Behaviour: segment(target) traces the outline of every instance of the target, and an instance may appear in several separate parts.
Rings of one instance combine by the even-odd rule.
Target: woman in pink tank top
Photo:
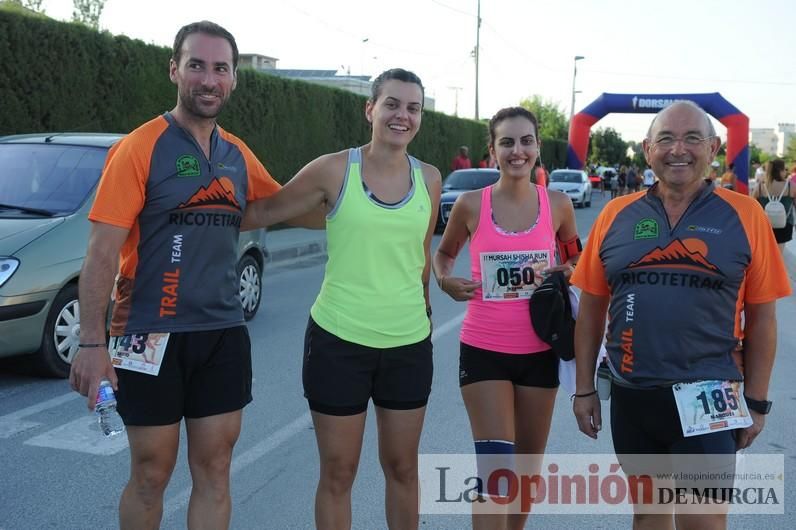
[[[565,194],[548,190],[531,182],[531,173],[539,156],[538,121],[532,113],[520,106],[500,110],[489,122],[489,151],[500,167],[500,178],[494,186],[462,194],[455,203],[433,262],[434,271],[440,288],[457,301],[469,301],[460,339],[460,387],[471,424],[479,476],[485,489],[479,493],[487,500],[508,495],[499,482],[493,485],[488,479],[493,471],[518,465],[524,475],[539,469],[546,444],[558,385],[558,360],[548,345],[537,336],[532,327],[529,309],[530,295],[549,271],[563,270],[568,277],[577,258],[577,250],[570,256],[566,249],[576,249],[577,231],[572,203]],[[523,528],[528,514],[519,512],[519,503],[510,504],[508,513],[497,514],[502,503],[475,502],[472,528]],[[457,254],[468,240],[471,264],[470,279],[451,276]]]

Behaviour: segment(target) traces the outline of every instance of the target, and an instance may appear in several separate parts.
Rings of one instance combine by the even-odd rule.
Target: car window
[[[480,189],[495,183],[499,177],[499,172],[495,171],[455,171],[448,176],[445,181],[444,186],[445,190],[471,190]]]
[[[583,182],[582,178],[582,174],[578,172],[563,172],[555,171],[550,174],[550,182],[580,183]]]
[[[0,195],[2,204],[45,210],[59,214],[72,213],[80,207],[94,188],[100,176],[107,153],[107,149],[82,146],[47,145],[41,144],[0,144]]]

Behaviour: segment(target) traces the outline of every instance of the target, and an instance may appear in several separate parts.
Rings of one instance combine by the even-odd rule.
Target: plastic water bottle
[[[97,395],[95,410],[97,416],[100,429],[104,436],[111,437],[122,433],[126,430],[123,421],[116,409],[117,402],[115,396],[112,385],[107,379],[103,379],[100,383]]]

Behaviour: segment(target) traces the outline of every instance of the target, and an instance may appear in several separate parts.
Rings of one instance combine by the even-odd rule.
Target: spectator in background
[[[617,173],[612,169],[610,170],[606,170],[604,174],[604,180],[608,181],[608,186],[610,190],[611,195],[611,199],[616,198],[619,192],[619,188],[618,177]]]
[[[734,172],[734,163],[730,163],[725,172],[721,177],[721,186],[728,189],[735,190],[737,177]]]
[[[792,185],[786,173],[785,161],[779,158],[766,163],[766,176],[759,183],[753,195],[763,207],[773,198],[780,197],[780,201],[788,214],[786,224],[783,228],[772,228],[780,253],[784,253],[785,244],[793,238],[793,206],[796,199],[796,185]]]
[[[619,168],[618,179],[618,195],[621,196],[626,194],[627,174],[627,167],[623,165]]]
[[[796,164],[795,162],[791,169],[791,173],[789,177],[789,178],[791,182],[796,184]]]
[[[631,166],[628,171],[626,179],[628,193],[633,193],[639,191],[640,184],[640,180],[635,166]]]
[[[496,166],[495,160],[491,156],[487,151],[483,156],[478,166],[480,168],[495,168]]]
[[[656,177],[654,171],[648,166],[643,173],[643,184],[646,189],[648,189],[654,185]]]
[[[707,177],[710,182],[718,185],[717,180],[719,176],[718,174],[718,170],[720,166],[719,162],[714,160],[711,164],[709,173]]]
[[[758,183],[762,182],[765,179],[766,171],[765,165],[761,165],[760,163],[756,163],[752,165],[755,170],[754,177]]]
[[[537,184],[546,188],[548,184],[548,173],[544,165],[541,161],[541,159],[538,159],[536,167],[534,170],[533,178],[532,180]]]
[[[460,146],[458,155],[453,159],[451,167],[453,171],[461,169],[468,169],[472,167],[471,162],[469,158],[469,148],[466,146]]]

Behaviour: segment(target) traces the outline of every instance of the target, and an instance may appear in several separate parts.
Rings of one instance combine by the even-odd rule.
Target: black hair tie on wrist
[[[572,394],[571,398],[573,399],[576,398],[580,398],[589,397],[593,395],[597,394],[598,391],[596,389],[592,391],[587,393],[579,394]]]

